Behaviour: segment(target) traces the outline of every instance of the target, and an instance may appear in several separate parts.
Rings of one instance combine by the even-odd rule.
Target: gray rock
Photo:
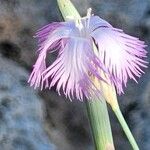
[[[50,141],[45,131],[44,130],[44,118],[43,120],[44,114],[44,106],[40,98],[36,95],[36,91],[35,91],[29,87],[27,83],[27,79],[28,75],[25,70],[21,68],[11,61],[4,59],[0,56],[0,149],[3,150],[54,150],[54,146]]]
[[[33,37],[35,34],[36,30],[40,28],[41,26],[45,25],[50,21],[54,20],[57,21],[60,16],[57,9],[56,4],[57,3],[52,0],[45,0],[44,3],[42,1],[32,0],[10,0],[4,1],[6,0],[0,0],[0,34],[1,34],[0,38],[0,42],[1,52],[5,57],[10,58],[22,64],[27,67],[32,64],[35,60],[35,41]]]

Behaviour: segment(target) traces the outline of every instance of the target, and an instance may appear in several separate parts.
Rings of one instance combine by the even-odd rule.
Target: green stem
[[[114,150],[114,146],[113,141],[111,129],[109,117],[107,108],[106,101],[102,99],[100,100],[95,100],[95,99],[92,101],[88,101],[86,102],[87,112],[88,114],[91,127],[96,150]]]
[[[75,18],[81,18],[80,15],[74,6],[71,2],[70,0],[57,0],[57,1],[59,8],[60,11],[65,21],[67,21],[69,18],[68,19],[69,15],[71,18],[71,16]]]
[[[92,130],[95,144],[96,150],[114,150],[114,147],[112,135],[110,124],[107,107],[105,100],[101,99],[103,100],[97,100],[89,101],[86,103],[87,109],[88,114],[91,125]],[[59,8],[64,19],[66,22],[68,19],[68,17],[72,17],[75,19],[81,18],[80,15],[74,6],[71,2],[70,0],[57,0]]]
[[[119,107],[119,106],[116,94],[115,87],[110,84],[110,85],[107,84],[103,82],[101,82],[101,89],[105,95],[104,96],[107,102],[111,105],[112,109],[113,110],[121,125],[126,135],[134,150],[139,150],[138,146],[128,126],[123,116]]]
[[[121,112],[119,107],[117,107],[114,109],[113,110],[121,125],[130,143],[133,149],[134,150],[139,150],[138,146],[129,128]]]

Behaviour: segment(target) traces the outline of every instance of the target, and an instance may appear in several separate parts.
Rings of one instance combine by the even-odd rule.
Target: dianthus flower
[[[145,49],[146,46],[143,41],[141,41],[137,38],[126,34],[120,29],[115,28],[106,21],[97,16],[87,14],[89,15],[80,19],[76,19],[65,22],[55,22],[47,25],[42,28],[37,32],[36,36],[38,39],[39,47],[38,51],[39,55],[29,79],[30,85],[36,88],[41,86],[41,89],[46,88],[50,88],[55,85],[58,92],[62,89],[65,95],[71,99],[76,98],[83,101],[84,97],[90,99],[93,94],[96,95],[102,92],[97,86],[95,86],[91,78],[96,78],[100,81],[107,82],[108,79],[110,82],[107,84],[112,84],[116,89],[119,94],[123,92],[123,86],[125,86],[129,78],[135,80],[137,83],[136,77],[140,77],[143,72],[141,68],[146,67],[147,62],[142,58],[145,58],[147,53]],[[57,51],[58,55],[55,61],[50,65],[46,65],[46,57],[48,53],[52,53]],[[103,77],[102,72],[108,77],[106,81]],[[96,45],[96,54],[93,49],[93,48],[93,44]]]

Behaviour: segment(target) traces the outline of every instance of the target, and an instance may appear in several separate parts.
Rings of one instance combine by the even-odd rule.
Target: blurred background
[[[84,103],[76,101],[71,102],[65,99],[64,96],[59,97],[54,88],[51,91],[47,90],[42,91],[34,90],[27,82],[30,73],[37,57],[36,48],[37,50],[37,42],[33,37],[37,29],[53,21],[62,21],[62,18],[60,14],[55,0],[0,0],[0,150],[84,150],[94,150]],[[85,16],[87,8],[92,7],[93,13],[110,22],[114,27],[121,28],[127,33],[131,35],[136,36],[145,41],[149,46],[150,38],[150,0],[72,0],[72,1],[78,9],[81,14]],[[141,150],[150,150],[150,68],[144,70],[146,72],[139,80],[139,85],[131,81],[128,85],[124,95],[119,96],[119,102],[123,113],[139,145]],[[130,150],[131,148],[118,122],[110,109],[109,109],[115,145],[117,150]],[[54,60],[55,56],[53,54],[50,59],[51,63]],[[147,50],[149,51],[150,47],[148,46]],[[149,55],[147,59],[149,62]]]

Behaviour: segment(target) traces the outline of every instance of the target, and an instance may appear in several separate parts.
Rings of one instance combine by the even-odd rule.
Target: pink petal
[[[113,83],[114,83],[119,94],[120,92],[121,94],[123,83],[125,86],[129,77],[137,82],[135,76],[140,77],[143,72],[141,68],[142,67],[146,67],[146,61],[143,61],[142,58],[147,56],[146,55],[146,51],[144,49],[145,46],[143,41],[141,41],[138,39],[134,37],[128,35],[117,29],[106,27],[100,27],[98,28],[90,34],[94,39],[99,51],[99,57],[110,72],[114,79]]]

